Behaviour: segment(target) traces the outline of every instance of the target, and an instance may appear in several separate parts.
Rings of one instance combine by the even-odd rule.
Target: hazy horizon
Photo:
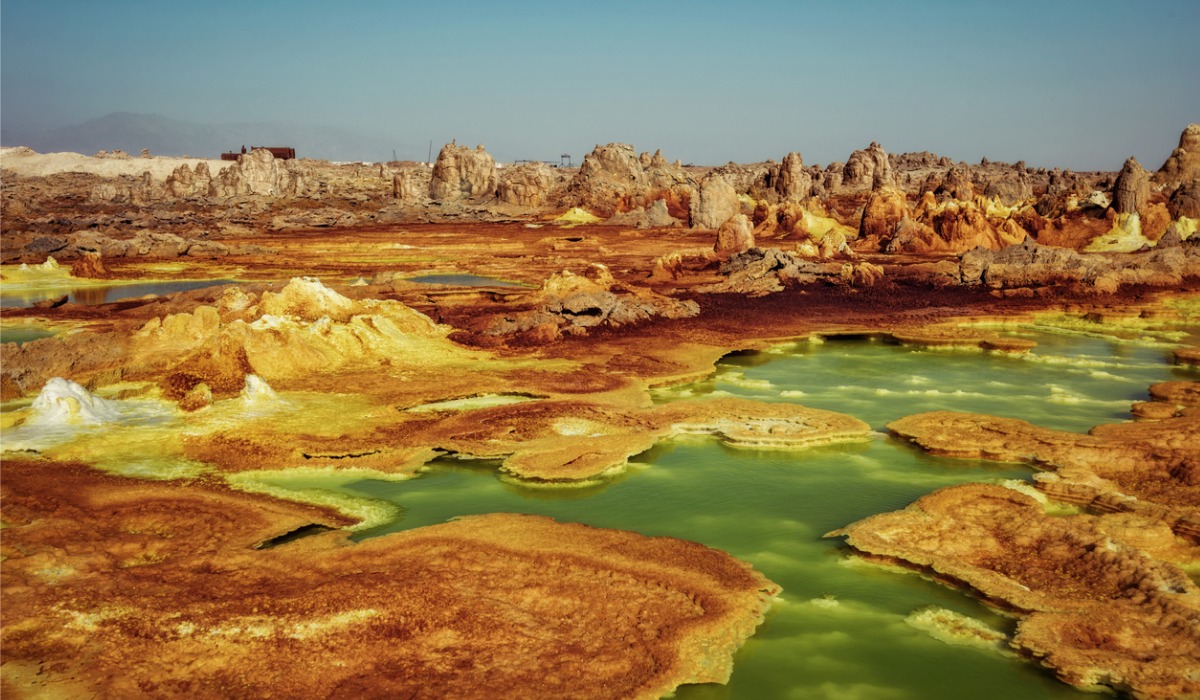
[[[590,8],[547,2],[479,3],[268,2],[185,5],[118,0],[102,3],[7,0],[0,6],[0,125],[6,134],[45,133],[123,111],[207,125],[273,123],[326,127],[362,137],[377,157],[425,160],[430,143],[484,144],[498,160],[556,159],[568,152],[576,164],[597,144],[620,142],[687,162],[708,165],[782,158],[789,151],[801,151],[807,164],[844,161],[850,152],[876,140],[890,152],[927,151],[973,163],[981,158],[1079,170],[1117,170],[1131,154],[1151,170],[1162,165],[1187,124],[1200,121],[1199,3],[1189,2],[1012,2],[1004,4],[855,2],[851,3],[755,2],[738,5],[701,1],[686,4],[612,2]]]

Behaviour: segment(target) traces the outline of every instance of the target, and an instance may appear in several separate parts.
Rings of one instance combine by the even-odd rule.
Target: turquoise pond
[[[876,431],[869,442],[791,452],[729,448],[708,437],[671,439],[632,460],[629,470],[603,484],[577,489],[530,488],[500,475],[494,463],[440,460],[408,481],[347,480],[346,476],[287,477],[286,488],[317,488],[393,504],[397,516],[386,524],[354,535],[359,539],[442,522],[458,516],[494,512],[536,513],[562,520],[699,541],[744,559],[784,589],[757,633],[738,651],[730,684],[680,687],[678,698],[877,700],[947,698],[1094,698],[1056,681],[1050,673],[997,650],[948,644],[908,622],[909,616],[931,607],[950,610],[1007,633],[1014,623],[964,595],[914,574],[863,563],[823,534],[872,514],[899,509],[937,488],[970,481],[1028,480],[1032,470],[1020,464],[934,458],[883,433],[888,421],[923,411],[947,409],[1016,417],[1059,430],[1083,431],[1098,423],[1128,420],[1130,403],[1146,399],[1149,384],[1172,379],[1196,379],[1196,370],[1170,365],[1171,344],[1146,338],[1115,339],[1077,333],[1009,329],[1039,343],[1028,355],[960,350],[929,350],[860,337],[781,345],[769,351],[727,356],[710,379],[657,391],[655,400],[731,395],[842,411],[866,420]]]

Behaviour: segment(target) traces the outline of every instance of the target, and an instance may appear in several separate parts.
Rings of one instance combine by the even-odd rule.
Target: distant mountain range
[[[20,132],[6,128],[0,133],[0,144],[7,146],[27,146],[42,153],[68,151],[90,155],[100,151],[122,150],[136,156],[144,148],[157,155],[216,158],[224,151],[240,151],[242,146],[293,146],[300,157],[342,161],[387,161],[392,159],[393,149],[399,151],[402,159],[409,149],[406,144],[391,142],[380,136],[365,135],[338,128],[288,123],[254,123],[204,124],[172,119],[156,115],[118,112],[75,125],[38,132]]]

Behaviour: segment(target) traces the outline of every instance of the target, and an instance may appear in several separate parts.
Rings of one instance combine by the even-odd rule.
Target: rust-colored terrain
[[[724,354],[812,336],[871,335],[902,343],[1024,353],[1031,344],[974,326],[980,320],[1020,321],[1051,312],[1097,324],[1200,323],[1200,213],[1193,162],[1180,156],[1151,174],[1132,159],[1119,172],[1078,174],[987,162],[973,167],[929,154],[889,155],[876,144],[822,169],[790,153],[783,161],[697,170],[616,143],[597,148],[578,169],[496,165],[486,151],[447,145],[435,166],[344,166],[251,153],[228,165],[186,162],[58,172],[25,148],[4,150],[3,227],[4,292],[46,292],[36,306],[3,309],[5,333],[37,328],[55,335],[0,350],[3,442],[3,687],[6,696],[209,697],[495,697],[495,688],[519,688],[521,697],[659,697],[686,683],[726,681],[733,653],[754,631],[779,589],[743,562],[693,543],[498,513],[351,543],[345,533],[367,517],[255,492],[256,473],[353,470],[405,479],[437,456],[497,460],[506,477],[546,488],[590,484],[622,471],[628,459],[678,435],[703,432],[742,449],[791,449],[868,439],[869,425],[841,413],[742,399],[690,399],[655,405],[652,388],[706,377]],[[911,415],[888,429],[936,454],[1029,462],[1042,469],[1026,493],[981,484],[947,489],[841,530],[855,554],[931,572],[1020,618],[1012,646],[1077,686],[1105,686],[1143,698],[1200,695],[1200,593],[1183,570],[1200,564],[1200,417],[1195,380],[1154,386],[1132,421],[1076,435],[982,415]],[[95,304],[83,303],[105,283],[134,280],[221,280],[218,286]],[[131,457],[172,468],[153,481],[115,473]],[[1083,514],[1051,517],[1045,503],[1074,503]],[[430,284],[416,279],[431,274],[484,276]],[[1176,361],[1195,366],[1196,348],[1179,347]],[[1193,125],[1180,141],[1185,156],[1200,134]]]

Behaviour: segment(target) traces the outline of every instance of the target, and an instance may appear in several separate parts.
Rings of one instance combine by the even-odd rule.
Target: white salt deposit
[[[248,402],[269,402],[276,401],[278,397],[277,393],[269,386],[267,382],[256,375],[252,374],[248,374],[245,379],[245,383],[240,396]]]
[[[120,414],[115,402],[102,399],[91,394],[82,386],[72,381],[57,377],[49,380],[32,403],[30,416],[24,423],[30,426],[96,425],[119,420]]]

